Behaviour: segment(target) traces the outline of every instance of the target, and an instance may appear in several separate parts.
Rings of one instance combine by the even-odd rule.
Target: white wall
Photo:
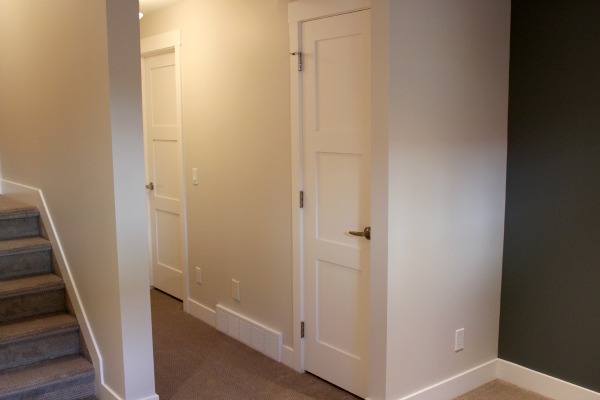
[[[375,102],[389,96],[389,113],[378,111],[387,122],[375,123],[374,141],[387,141],[388,149],[379,143],[373,158],[388,157],[388,198],[375,196],[378,202],[388,205],[387,286],[375,275],[374,290],[387,289],[386,359],[382,358],[381,345],[375,345],[374,365],[385,365],[386,379],[385,389],[379,389],[376,398],[398,399],[496,358],[497,354],[504,209],[506,147],[510,2],[493,0],[456,0],[382,1],[374,0],[374,9],[383,27],[375,32],[373,40],[387,36],[387,46],[374,46],[374,65],[383,74],[374,80]],[[454,353],[454,331],[465,327],[465,351]],[[383,260],[375,260],[376,269],[382,269]],[[386,51],[389,57],[389,71],[385,66]],[[377,169],[385,175],[384,164]]]
[[[369,398],[374,400],[387,399],[388,367],[387,351],[388,347],[388,314],[394,311],[388,308],[388,218],[389,196],[388,190],[389,172],[389,149],[390,73],[389,0],[372,1],[371,45],[372,57],[371,63],[372,91],[372,173],[371,226],[374,233],[371,244],[370,311],[370,337]]]
[[[292,339],[291,197],[289,61],[287,13],[287,0],[234,0],[225,2],[209,0],[188,0],[164,10],[146,15],[141,22],[141,36],[145,38],[177,29],[181,30],[183,133],[186,181],[190,278],[190,298],[210,308],[220,304],[283,333],[284,344],[291,345]],[[231,278],[241,281],[241,302],[235,302],[230,296]],[[194,186],[191,181],[191,170],[198,167],[200,185]],[[195,284],[195,267],[202,267],[203,285]]]
[[[122,397],[128,399],[148,399],[154,395],[154,372],[149,290],[149,251],[147,237],[147,222],[144,159],[144,144],[142,118],[139,21],[139,4],[137,0],[106,0],[106,10],[108,33],[108,59],[110,90],[110,105],[112,136],[112,150],[118,267],[121,328],[123,347],[123,368],[125,387]]]
[[[63,246],[104,363],[105,388],[124,398],[141,398],[153,395],[154,389],[146,256],[141,116],[139,86],[139,39],[136,20],[137,0],[99,1],[60,0],[49,2],[30,0],[3,0],[0,4],[0,106],[0,154],[4,179],[39,188],[43,191]]]

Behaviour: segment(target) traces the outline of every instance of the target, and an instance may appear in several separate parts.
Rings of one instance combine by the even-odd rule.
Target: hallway
[[[151,293],[156,391],[161,400],[190,400],[195,399],[226,400],[266,400],[270,399],[285,400],[308,400],[312,399],[343,400],[350,400],[359,398],[309,374],[300,374],[281,364],[232,339],[188,314],[184,313],[181,302],[159,291],[152,289]]]
[[[232,339],[192,316],[183,312],[182,302],[152,288],[151,293],[156,391],[161,400],[188,400],[199,399],[222,400],[355,400],[359,398],[310,374],[300,374],[281,364]],[[455,400],[551,400],[500,380],[495,380]]]

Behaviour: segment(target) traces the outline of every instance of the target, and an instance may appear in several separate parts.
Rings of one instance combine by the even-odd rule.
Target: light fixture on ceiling
[[[140,10],[139,15],[139,16],[140,21],[143,17],[144,15]]]

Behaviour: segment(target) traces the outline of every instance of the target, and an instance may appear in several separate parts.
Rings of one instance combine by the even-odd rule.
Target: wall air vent
[[[273,330],[261,324],[228,309],[220,305],[216,305],[216,326],[218,330],[277,361],[281,363],[281,355],[282,337],[281,333]]]

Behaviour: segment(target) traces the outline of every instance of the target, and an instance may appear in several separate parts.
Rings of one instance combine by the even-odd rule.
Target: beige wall
[[[287,15],[287,0],[234,0],[226,1],[188,0],[170,8],[145,16],[141,23],[141,34],[144,38],[181,28],[182,45],[183,125],[187,203],[190,280],[190,298],[212,308],[221,304],[283,333],[284,344],[291,344],[292,304],[290,157],[289,55]],[[230,296],[231,278],[241,281],[241,302],[235,302]],[[195,267],[202,267],[203,285],[195,284]],[[191,185],[191,170],[198,167],[199,186]]]
[[[382,1],[374,0],[377,15],[384,20],[376,33],[387,46],[374,46],[379,74],[375,73],[375,96],[390,108],[377,112],[387,121],[375,124],[376,157],[387,158],[387,172],[385,163],[379,166],[380,173],[387,174],[387,193],[376,195],[375,203],[388,208],[387,267],[383,255],[373,268],[380,271],[387,268],[387,308],[384,329],[387,333],[385,354],[376,344],[375,365],[386,373],[385,389],[379,388],[377,399],[398,399],[476,367],[497,357],[504,214],[508,88],[510,5],[508,0],[464,0]],[[465,350],[454,353],[454,332],[465,327]],[[380,286],[385,279],[376,277]],[[389,21],[387,33],[384,26]],[[447,392],[439,397],[452,395]]]
[[[140,398],[154,395],[147,271],[147,245],[145,241],[145,205],[140,95],[139,44],[136,19],[137,1],[110,0],[108,21],[105,1],[62,0],[49,2],[30,0],[2,0],[0,5],[0,155],[4,179],[38,188],[43,191],[69,264],[103,360],[105,385],[122,398]],[[125,74],[134,84],[121,85],[121,92],[113,90]],[[134,30],[116,40],[115,34],[126,32],[129,25]],[[129,58],[120,51],[129,47]],[[106,37],[109,32],[113,35],[109,45]],[[140,190],[134,190],[137,177]]]

